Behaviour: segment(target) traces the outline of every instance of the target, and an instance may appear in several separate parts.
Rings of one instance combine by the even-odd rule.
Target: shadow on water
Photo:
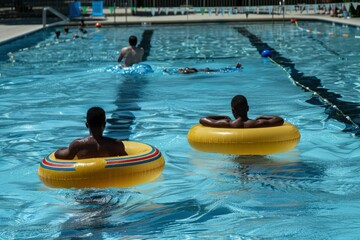
[[[244,184],[253,182],[257,182],[264,186],[272,188],[272,189],[292,187],[300,187],[308,181],[312,182],[317,181],[324,175],[324,169],[319,165],[312,163],[307,163],[297,160],[296,157],[288,157],[284,159],[279,159],[273,160],[270,156],[255,155],[251,156],[235,156],[230,159],[237,164],[235,170],[239,175],[238,181]]]
[[[163,203],[153,203],[151,199],[144,199],[145,196],[138,192],[124,191],[120,191],[112,189],[104,190],[89,189],[80,191],[73,195],[67,195],[68,200],[77,203],[68,211],[71,217],[64,222],[59,230],[60,234],[56,239],[106,239],[110,237],[118,238],[128,236],[143,238],[147,236],[153,237],[159,237],[167,228],[176,227],[181,220],[190,223],[206,222],[216,216],[230,214],[231,210],[220,207],[213,211],[209,212],[206,204],[201,204],[195,199]],[[173,236],[176,237],[176,232]]]
[[[243,218],[261,213],[273,216],[280,214],[284,217],[291,216],[301,210],[304,215],[307,210],[310,214],[313,207],[298,204],[297,196],[304,196],[302,188],[306,188],[308,183],[313,183],[320,180],[324,175],[324,171],[319,165],[298,161],[295,156],[273,159],[269,156],[231,156],[229,160],[231,167],[225,163],[222,171],[218,164],[214,165],[219,172],[215,175],[222,176],[230,170],[237,176],[235,182],[231,179],[225,180],[234,183],[233,187],[237,188],[241,185],[247,185],[241,192],[224,190],[218,192],[211,181],[207,186],[210,192],[207,199],[203,202],[194,197],[183,199],[166,198],[140,192],[130,189],[126,190],[110,189],[90,189],[73,192],[67,195],[67,201],[74,203],[68,205],[67,213],[68,219],[62,223],[58,231],[60,235],[55,239],[95,239],[122,238],[127,237],[139,239],[150,238],[154,239],[163,237],[170,238],[178,237],[177,229],[180,233],[185,227],[187,233],[196,234],[204,230],[195,226],[211,223],[216,219],[222,219],[233,214]],[[271,191],[275,193],[267,201],[262,198],[263,194],[267,194]],[[290,194],[282,195],[288,191],[295,191],[296,195]],[[222,194],[226,194],[226,198],[219,198]],[[205,163],[202,158],[199,163]],[[257,196],[262,199],[257,202]],[[216,196],[213,200],[211,196]]]
[[[142,89],[147,85],[148,81],[146,77],[131,76],[127,78],[119,85],[117,99],[115,100],[115,104],[117,107],[112,113],[111,118],[107,119],[107,122],[111,124],[107,128],[109,136],[118,138],[128,140],[131,134],[131,127],[135,120],[135,116],[133,112],[142,110],[138,103],[141,98]]]
[[[149,30],[145,30],[142,35],[142,38],[140,42],[139,47],[142,47],[144,49],[144,53],[142,61],[146,61],[148,56],[150,55],[151,47],[151,39],[154,32],[154,30],[150,29]]]
[[[122,207],[121,201],[129,195],[127,192],[121,191],[117,191],[116,194],[106,190],[87,189],[78,191],[74,195],[70,194],[67,197],[68,200],[76,203],[76,207],[71,208],[69,211],[71,217],[61,224],[61,228],[59,229],[60,235],[55,239],[81,239],[85,238],[98,239],[104,239],[103,234],[103,229],[112,228],[112,226],[109,219],[115,210]]]
[[[108,136],[118,138],[125,140],[129,140],[131,133],[131,125],[134,123],[135,119],[134,111],[139,111],[142,109],[138,104],[138,102],[141,97],[143,90],[146,86],[148,82],[147,76],[133,75],[128,76],[124,76],[123,75],[124,79],[118,88],[118,94],[114,104],[118,107],[113,112],[111,116],[107,121],[111,125],[107,127],[108,131]],[[153,30],[145,30],[142,35],[142,38],[140,42],[139,47],[143,47],[144,51],[143,61],[146,61],[148,56],[150,55],[151,47],[151,39],[153,34]]]

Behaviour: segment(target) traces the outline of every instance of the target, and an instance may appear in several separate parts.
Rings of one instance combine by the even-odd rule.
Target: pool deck
[[[295,18],[299,21],[304,20],[319,20],[360,27],[360,18],[349,18],[349,19],[333,17],[332,16],[313,13],[309,14],[291,13],[276,15],[250,13],[247,17],[246,14],[235,14],[228,15],[227,13],[223,15],[214,13],[210,15],[207,13],[203,14],[199,13],[193,13],[188,15],[178,12],[177,15],[143,16],[136,16],[121,14],[114,17],[109,15],[101,19],[85,18],[85,23],[88,25],[95,24],[96,22],[100,22],[104,25],[110,25],[114,24],[123,25],[129,25],[146,23],[146,24],[177,23],[190,23],[213,22],[233,22],[240,21],[238,22],[257,21],[255,22],[264,21],[290,21],[291,18]],[[0,44],[10,40],[39,30],[43,27],[42,24],[37,24],[31,23],[25,24],[21,23],[17,24],[11,23],[0,23]],[[77,25],[78,21],[74,20],[68,24]]]

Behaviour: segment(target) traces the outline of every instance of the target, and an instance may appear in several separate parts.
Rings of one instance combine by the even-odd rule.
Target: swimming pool
[[[57,43],[53,38],[53,29],[35,34],[2,46],[1,50],[12,50],[12,65],[8,59],[1,62],[0,92],[1,128],[0,148],[1,163],[0,238],[11,239],[39,239],[61,238],[113,239],[126,238],[145,239],[172,238],[185,239],[353,239],[358,236],[360,195],[359,161],[360,153],[356,127],[311,91],[305,91],[294,83],[312,79],[307,87],[325,95],[328,102],[340,100],[344,101],[343,110],[350,109],[348,114],[355,123],[360,122],[356,114],[359,102],[359,57],[356,53],[360,48],[359,29],[316,22],[299,22],[299,27],[293,24],[268,22],[259,24],[242,23],[189,25],[164,25],[103,28],[99,30],[88,28],[90,34],[83,39],[71,40],[74,28],[70,36],[63,36]],[[37,168],[42,157],[74,139],[88,134],[84,124],[86,110],[95,104],[106,109],[108,121],[106,131],[108,136],[144,142],[156,146],[164,154],[166,163],[163,175],[153,182],[126,189],[51,189],[44,186],[37,177]],[[188,146],[186,133],[202,116],[215,114],[230,115],[230,100],[235,93],[248,96],[251,117],[262,114],[279,115],[298,126],[302,137],[297,147],[288,152],[266,156],[233,156],[199,152]],[[147,63],[152,66],[154,73],[138,76],[122,76],[113,71],[119,49],[127,44],[127,38],[134,33],[147,51]],[[227,73],[201,73],[185,75],[163,73],[163,68],[192,67],[207,67],[216,68],[232,66],[239,61],[244,67],[241,72]],[[276,53],[275,62],[260,57],[261,46],[271,47]],[[36,44],[27,45],[29,39],[39,39]]]

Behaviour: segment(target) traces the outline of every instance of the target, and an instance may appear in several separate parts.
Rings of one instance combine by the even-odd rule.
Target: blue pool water
[[[68,36],[62,35],[58,42],[53,39],[53,28],[0,46],[1,53],[13,52],[2,60],[0,67],[0,130],[1,192],[0,199],[0,239],[7,239],[171,239],[357,239],[360,227],[360,176],[358,124],[360,45],[360,30],[351,27],[315,22],[299,22],[299,28],[292,23],[268,23],[256,24],[241,23],[174,26],[170,25],[94,28],[87,28],[90,34],[82,39],[71,39],[76,29]],[[88,133],[84,123],[86,110],[95,105],[103,107],[107,113],[106,135],[151,144],[160,149],[165,158],[166,164],[162,175],[153,182],[125,189],[52,189],[44,186],[37,176],[38,164],[45,155]],[[235,93],[248,96],[251,117],[264,114],[279,115],[299,128],[301,139],[297,147],[287,152],[265,156],[236,156],[199,152],[189,147],[186,136],[188,131],[203,115],[230,115],[230,100]],[[138,35],[139,41],[146,50],[146,61],[155,72],[139,76],[123,76],[114,70],[119,49],[127,44],[127,39],[130,34]],[[181,67],[214,68],[231,67],[240,61],[244,67],[241,72],[226,73],[168,74],[162,70]],[[263,46],[274,50],[274,61],[262,58],[259,52]]]

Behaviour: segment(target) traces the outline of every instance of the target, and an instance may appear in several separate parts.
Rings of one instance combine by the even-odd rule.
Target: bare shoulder
[[[97,144],[95,140],[90,136],[91,137],[87,137],[79,139],[75,139],[69,146],[69,150],[73,152],[77,152],[83,149],[86,149]]]
[[[123,47],[121,50],[122,53],[128,52],[129,51],[129,47]]]
[[[116,148],[116,155],[123,156],[123,155],[127,155],[127,152],[125,150],[125,146],[122,140],[118,139],[112,139],[114,147],[115,150]]]
[[[85,138],[81,138],[73,140],[70,144],[70,148],[72,146],[80,146],[85,144],[89,142],[89,138],[87,137]]]
[[[87,137],[76,139],[72,142],[75,144],[84,145],[92,142],[96,140],[92,139],[94,138],[90,136],[88,137]]]
[[[233,128],[242,128],[246,127],[245,124],[245,122],[241,119],[243,118],[238,118],[230,122],[230,127]]]
[[[124,146],[123,141],[119,139],[116,139],[108,137],[104,137],[104,140],[109,144],[113,144],[119,146]]]

